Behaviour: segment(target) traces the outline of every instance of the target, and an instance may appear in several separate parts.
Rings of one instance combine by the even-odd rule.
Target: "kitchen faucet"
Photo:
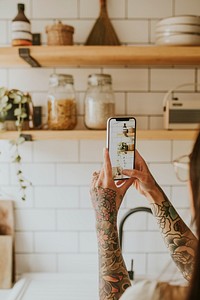
[[[124,224],[128,217],[137,212],[147,212],[152,214],[152,212],[150,208],[146,207],[137,207],[132,209],[131,209],[124,215],[119,224],[119,239],[121,251],[122,251],[123,239],[123,228]],[[132,280],[134,279],[133,262],[133,258],[131,261],[131,270],[129,271],[128,272],[130,280]]]

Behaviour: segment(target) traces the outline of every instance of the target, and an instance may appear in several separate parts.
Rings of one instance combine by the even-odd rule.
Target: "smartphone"
[[[133,117],[112,117],[107,120],[107,147],[109,151],[110,158],[112,167],[113,179],[116,180],[121,180],[128,179],[129,177],[122,174],[123,169],[133,169],[135,166],[135,157],[136,135],[136,119]]]

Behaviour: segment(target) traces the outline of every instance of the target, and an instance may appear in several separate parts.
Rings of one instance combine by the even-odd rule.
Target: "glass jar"
[[[72,129],[76,126],[77,122],[76,104],[76,100],[74,86],[74,81],[72,75],[58,74],[52,74],[49,79],[49,83],[48,106],[48,128],[52,130],[65,130]]]
[[[88,88],[85,97],[85,124],[88,129],[97,129],[101,130],[106,129],[107,123],[107,119],[114,116],[115,112],[115,107],[114,94],[112,88],[112,79],[110,75],[106,74],[91,74],[88,78]]]

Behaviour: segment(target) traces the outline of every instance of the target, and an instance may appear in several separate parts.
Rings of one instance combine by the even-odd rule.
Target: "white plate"
[[[164,18],[157,23],[158,26],[163,25],[180,24],[187,24],[196,25],[200,25],[200,18],[199,16],[189,15],[183,15],[179,16],[166,18]]]
[[[200,35],[190,34],[173,34],[173,35],[161,37],[156,38],[156,39],[155,43],[158,45],[196,45],[194,46],[200,45]]]
[[[176,32],[185,33],[183,32],[192,33],[199,33],[200,35],[200,25],[180,24],[171,24],[169,25],[165,25],[157,26],[156,29],[156,34],[158,31],[158,33],[162,32],[163,33],[172,32],[170,33]]]
[[[189,40],[193,39],[194,35],[195,36],[195,40],[198,35],[200,38],[200,33],[198,34],[192,33],[176,32],[159,32],[157,33],[156,33],[155,37],[156,39],[160,38],[164,37],[162,38],[166,37],[167,39],[167,37],[178,36],[176,35],[180,36],[180,35],[185,39]]]

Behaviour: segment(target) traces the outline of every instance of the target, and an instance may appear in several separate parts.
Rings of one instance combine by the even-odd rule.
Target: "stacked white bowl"
[[[182,15],[180,16],[172,17],[161,19],[156,25],[156,36],[155,43],[158,45],[200,45],[200,16],[188,15]]]

